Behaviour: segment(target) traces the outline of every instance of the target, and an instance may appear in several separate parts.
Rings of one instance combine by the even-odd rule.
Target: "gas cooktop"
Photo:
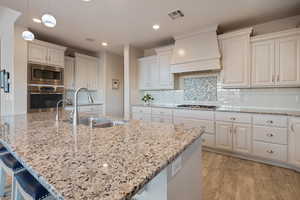
[[[184,104],[176,106],[179,108],[186,108],[201,109],[216,109],[216,106],[204,105],[197,105],[187,104]]]

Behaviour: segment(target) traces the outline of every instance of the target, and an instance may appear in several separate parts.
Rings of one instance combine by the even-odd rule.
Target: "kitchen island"
[[[75,128],[69,123],[64,121],[56,122],[54,113],[41,113],[7,117],[3,117],[0,123],[5,125],[1,128],[0,140],[8,149],[50,192],[56,199],[74,199],[79,200],[86,199],[115,200],[138,199],[145,199],[142,194],[146,187],[157,177],[163,177],[169,184],[167,193],[162,194],[162,199],[170,199],[176,189],[185,193],[186,178],[195,176],[198,180],[196,185],[188,185],[195,191],[199,194],[201,190],[201,145],[200,138],[204,130],[198,129],[184,130],[181,126],[176,127],[172,124],[150,123],[139,121],[131,121],[126,125],[102,129],[80,125]],[[181,168],[188,174],[179,173]],[[183,169],[186,162],[189,168]],[[191,169],[198,170],[193,173]]]

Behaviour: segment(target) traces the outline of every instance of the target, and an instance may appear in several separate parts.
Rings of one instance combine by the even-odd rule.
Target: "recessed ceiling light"
[[[91,2],[91,0],[81,0],[84,2]]]
[[[161,27],[157,24],[155,24],[154,26],[153,24],[153,29],[156,30],[157,30]]]
[[[32,18],[33,22],[37,23],[41,23],[42,21],[40,19],[36,18]]]
[[[45,26],[52,28],[56,26],[56,20],[54,16],[50,14],[44,14],[42,17],[42,21]]]
[[[102,42],[102,46],[108,46],[108,43],[104,42]]]

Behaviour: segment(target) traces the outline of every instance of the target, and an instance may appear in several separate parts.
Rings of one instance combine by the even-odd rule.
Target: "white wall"
[[[105,114],[109,116],[118,117],[122,118],[123,117],[124,95],[124,65],[124,61],[123,57],[118,55],[106,52],[102,53],[101,54],[101,60],[103,60],[102,64],[104,68],[103,73],[104,71],[105,85]],[[120,81],[120,85],[119,89],[113,89],[112,86],[112,81],[113,79],[117,79]]]
[[[22,32],[27,29],[21,27],[15,26],[15,42],[14,69],[14,80],[13,85],[14,87],[12,88],[14,92],[14,114],[25,114],[27,111],[27,43],[22,37]]]
[[[20,13],[16,11],[7,8],[1,7],[0,8],[0,28],[1,50],[1,60],[0,58],[1,65],[1,69],[4,69],[10,72],[11,88],[14,88],[14,78],[15,80],[14,73],[14,41],[15,37],[14,30],[14,24],[16,20],[20,15]],[[14,90],[11,91],[11,92],[7,94],[2,91],[1,92],[1,115],[10,115],[14,113]]]

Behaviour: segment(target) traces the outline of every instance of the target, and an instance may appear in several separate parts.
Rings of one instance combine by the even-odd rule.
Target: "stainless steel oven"
[[[54,111],[56,108],[57,102],[63,99],[64,92],[64,88],[62,87],[42,86],[29,86],[28,89],[28,112],[39,112]]]
[[[31,84],[38,84],[57,85],[63,85],[64,83],[64,77],[63,79],[64,74],[64,70],[63,68],[48,66],[37,64],[28,63],[28,83]]]

